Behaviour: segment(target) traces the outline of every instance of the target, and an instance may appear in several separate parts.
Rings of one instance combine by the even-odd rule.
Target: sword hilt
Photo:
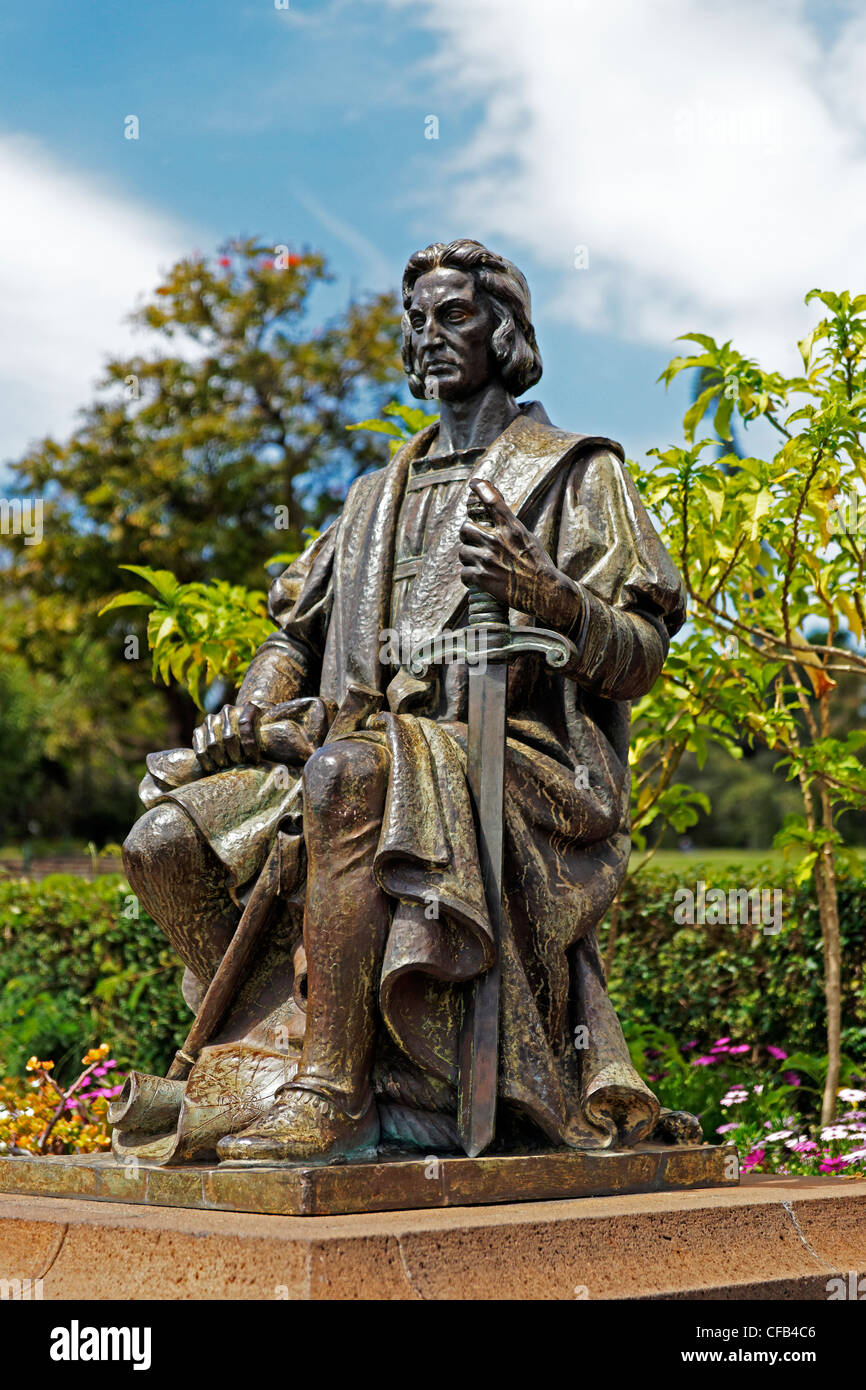
[[[508,627],[508,606],[477,586],[468,586],[468,613],[467,624],[470,629],[492,625]],[[490,521],[490,514],[486,506],[476,494],[471,493],[467,503],[466,513],[469,520],[482,527]],[[507,634],[503,633],[501,637],[506,638]]]

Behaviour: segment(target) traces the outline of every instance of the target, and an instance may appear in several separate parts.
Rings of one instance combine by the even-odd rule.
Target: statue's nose
[[[421,333],[418,346],[419,354],[424,354],[442,345],[443,337],[440,326],[435,319],[431,318],[426,321]]]

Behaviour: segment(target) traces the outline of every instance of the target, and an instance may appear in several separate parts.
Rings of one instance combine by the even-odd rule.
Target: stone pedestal
[[[401,1300],[561,1299],[565,1300],[778,1298],[828,1300],[828,1281],[841,1276],[847,1289],[866,1273],[866,1180],[746,1177],[738,1187],[345,1216],[276,1216],[66,1198],[0,1195],[0,1279],[42,1281],[38,1291],[46,1299],[100,1300],[115,1299]]]

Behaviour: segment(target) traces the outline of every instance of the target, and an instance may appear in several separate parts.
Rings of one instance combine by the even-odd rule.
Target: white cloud
[[[641,342],[669,344],[676,334],[693,329],[735,339],[741,350],[767,358],[766,365],[795,367],[794,343],[814,314],[801,306],[804,293],[814,286],[866,290],[866,20],[853,12],[832,37],[812,29],[803,0],[613,0],[472,0],[391,0],[430,29],[438,40],[431,62],[458,101],[484,103],[470,144],[449,159],[447,199],[467,231],[516,256],[525,251],[561,274],[555,302],[544,307],[580,324]],[[588,247],[589,271],[573,270],[574,247]]]
[[[192,246],[193,236],[189,230],[156,215],[51,159],[34,140],[0,136],[0,185],[3,213],[0,223],[0,464],[21,454],[30,442],[51,432],[61,438],[73,427],[75,411],[88,401],[107,355],[143,342],[122,322],[142,293],[153,289],[161,271]]]

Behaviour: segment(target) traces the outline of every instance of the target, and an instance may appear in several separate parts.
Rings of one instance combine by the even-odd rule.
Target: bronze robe
[[[591,1148],[636,1144],[656,1131],[660,1105],[634,1070],[604,983],[595,930],[624,878],[630,850],[629,702],[651,689],[685,613],[681,582],[642,505],[616,443],[555,429],[538,403],[531,403],[487,450],[471,460],[473,477],[489,478],[566,575],[583,585],[585,614],[570,634],[580,653],[574,669],[552,670],[534,653],[520,656],[509,673],[499,1090],[500,1125],[562,1145]],[[394,906],[380,984],[381,1031],[373,1078],[385,1138],[426,1148],[456,1146],[457,1047],[465,987],[493,958],[493,943],[482,887],[465,765],[467,667],[444,665],[422,684],[404,669],[413,644],[464,622],[465,597],[457,555],[469,484],[452,480],[445,502],[426,531],[425,553],[413,567],[396,551],[407,527],[400,517],[413,465],[435,467],[455,460],[422,459],[437,433],[435,424],[410,440],[385,467],[354,482],[340,517],[273,583],[269,608],[279,630],[268,641],[297,672],[298,715],[333,708],[353,681],[385,693],[386,706],[352,737],[375,739],[390,753],[389,787],[374,872]],[[272,767],[231,768],[184,787],[173,787],[170,771],[156,754],[141,793],[147,805],[167,794],[185,809],[221,859],[241,902],[285,819],[289,780]],[[248,1088],[229,1120],[205,1122],[200,1132],[237,1132],[291,1072],[254,1030],[241,1039],[206,1049],[187,1083],[187,1105],[209,1093],[206,1070],[219,1063],[223,1098],[228,1074]],[[297,914],[303,899],[303,881],[287,885]],[[256,1076],[268,1078],[267,1097],[247,1066],[252,1043]],[[541,625],[533,616],[511,612],[511,622]],[[236,795],[226,798],[223,779],[233,779]],[[303,855],[288,856],[302,876]]]

